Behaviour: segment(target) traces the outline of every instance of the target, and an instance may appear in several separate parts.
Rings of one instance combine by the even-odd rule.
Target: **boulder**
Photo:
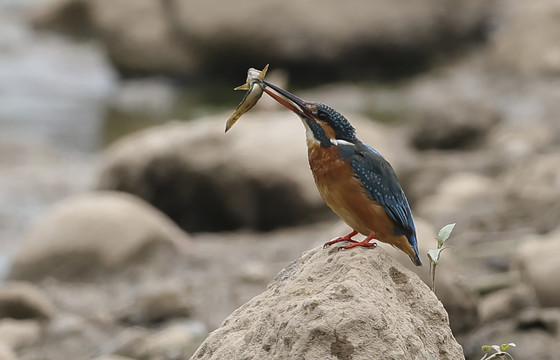
[[[162,252],[174,252],[188,245],[187,236],[171,221],[163,214],[140,199],[128,194],[116,192],[93,192],[68,199],[56,205],[25,237],[15,258],[9,275],[9,279],[37,280],[49,277],[64,279],[83,279],[88,275],[125,269],[133,264],[144,262]]]
[[[560,287],[555,279],[560,272],[560,264],[557,256],[560,252],[560,230],[541,238],[533,239],[529,239],[518,249],[516,261],[518,267],[524,280],[534,291],[539,302],[542,306],[549,307],[560,307]]]
[[[319,247],[306,252],[298,259],[283,269],[265,291],[235,311],[223,322],[222,326],[210,334],[191,359],[232,359],[259,358],[276,359],[299,358],[328,359],[372,359],[376,358],[409,359],[414,356],[419,358],[464,359],[461,346],[456,342],[449,327],[447,314],[438,299],[418,277],[398,263],[382,249],[353,249],[346,251],[338,251],[336,246],[329,249]]]
[[[29,283],[23,282],[11,282],[3,285],[0,289],[0,318],[25,319],[36,319],[41,320],[50,319],[54,314],[54,306],[41,290]]]
[[[411,142],[418,150],[437,149],[463,149],[472,148],[482,143],[488,133],[500,120],[500,115],[496,110],[484,107],[477,103],[455,102],[422,110],[415,114],[412,124]]]
[[[232,69],[246,68],[248,64],[274,59],[277,63],[299,66],[301,76],[321,76],[327,68],[333,73],[363,75],[365,66],[370,72],[398,74],[422,69],[429,60],[444,49],[456,48],[482,38],[493,11],[491,2],[480,0],[468,0],[449,2],[442,0],[424,0],[397,4],[391,0],[331,2],[327,5],[318,0],[309,1],[304,4],[295,0],[284,1],[280,4],[273,1],[254,2],[250,0],[223,3],[216,7],[202,0],[180,1],[120,0],[109,2],[102,0],[59,0],[41,4],[31,15],[36,27],[95,37],[103,42],[116,65],[122,70],[149,72],[161,71],[193,75],[205,70],[209,73],[231,73]]]
[[[322,219],[331,214],[317,192],[308,166],[304,130],[300,120],[295,115],[285,111],[260,113],[255,110],[242,118],[231,131],[224,135],[224,126],[227,115],[208,117],[186,123],[175,122],[151,128],[124,138],[109,148],[102,158],[97,188],[130,192],[141,197],[164,212],[183,228],[189,231],[219,231],[247,228],[264,231],[284,226],[303,224]],[[398,167],[399,160],[407,158],[407,147],[401,148],[392,143],[393,135],[387,127],[371,122],[359,116],[350,116],[359,136],[365,141],[373,145]]]
[[[510,288],[502,289],[485,296],[481,299],[479,308],[480,312],[481,323],[488,323],[500,320],[511,318],[523,310],[530,307],[537,307],[538,303],[533,289],[524,284],[521,284]]]
[[[159,323],[175,318],[181,318],[188,317],[192,312],[192,306],[189,300],[189,296],[184,289],[177,289],[177,288],[154,286],[137,295],[134,304],[128,305],[121,315],[120,320],[125,323],[130,324],[147,326]]]
[[[504,191],[497,182],[489,177],[473,172],[456,172],[442,180],[434,195],[425,197],[416,205],[416,213],[440,227],[450,223],[457,223],[467,229],[492,229],[496,227],[501,213],[505,208]]]
[[[514,0],[503,3],[505,8],[498,18],[498,26],[491,39],[493,60],[501,68],[527,75],[528,74],[557,74],[560,70],[560,45],[558,38],[560,31],[560,24],[557,19],[560,15],[560,3],[555,0],[536,0],[532,1]]]

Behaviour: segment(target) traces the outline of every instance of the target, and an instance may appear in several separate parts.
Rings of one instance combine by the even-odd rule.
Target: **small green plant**
[[[482,351],[486,353],[481,360],[487,360],[508,359],[513,360],[513,358],[506,350],[510,347],[514,347],[517,345],[513,343],[503,344],[501,346],[495,345],[486,345],[482,346]],[[491,353],[492,349],[496,352]]]
[[[431,286],[432,291],[435,292],[436,269],[440,258],[441,252],[449,247],[444,246],[445,242],[447,241],[451,234],[456,224],[454,223],[444,226],[439,232],[437,238],[437,249],[431,249],[428,251],[428,255],[430,262]]]

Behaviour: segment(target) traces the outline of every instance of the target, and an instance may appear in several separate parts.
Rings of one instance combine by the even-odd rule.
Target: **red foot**
[[[350,249],[356,247],[377,247],[377,243],[373,242],[370,243],[371,240],[375,238],[375,233],[371,233],[367,238],[360,242],[354,241],[354,243],[343,247],[340,247],[339,250],[344,249]]]
[[[344,241],[350,241],[348,242],[358,243],[358,241],[352,239],[352,237],[358,234],[358,232],[354,230],[353,231],[346,235],[341,237],[339,237],[333,240],[328,242],[323,245],[323,248],[325,248],[336,243]]]

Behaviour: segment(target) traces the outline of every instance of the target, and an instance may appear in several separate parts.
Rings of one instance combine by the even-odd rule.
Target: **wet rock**
[[[37,280],[47,277],[54,277],[62,279],[84,279],[93,274],[124,269],[136,263],[141,263],[164,252],[172,253],[188,245],[186,235],[171,222],[167,217],[138,198],[124,193],[112,192],[94,192],[69,199],[56,205],[25,237],[19,251],[16,255],[9,277],[15,279]]]
[[[4,319],[0,321],[0,341],[10,347],[11,349],[16,350],[26,347],[28,347],[38,342],[41,336],[41,327],[38,322],[31,320],[18,320]]]
[[[34,319],[43,320],[52,318],[55,311],[54,306],[41,290],[29,283],[23,282],[11,282],[3,285],[0,289],[0,318],[25,319]]]
[[[117,66],[123,70],[176,72],[191,74],[201,70],[213,70],[230,71],[240,63],[230,61],[235,57],[250,64],[273,58],[279,63],[299,65],[309,75],[312,68],[319,74],[324,67],[344,73],[358,68],[363,76],[363,67],[379,74],[381,67],[392,73],[412,72],[423,68],[432,57],[444,48],[457,47],[481,38],[486,31],[486,25],[492,13],[492,2],[478,0],[447,2],[440,0],[425,0],[398,5],[390,0],[365,1],[355,0],[343,4],[334,2],[327,5],[317,0],[303,3],[296,1],[285,1],[280,5],[273,2],[254,2],[247,0],[234,3],[225,3],[217,7],[200,0],[186,2],[173,0],[158,2],[146,0],[118,0],[108,5],[106,1],[60,0],[42,6],[34,13],[34,22],[38,27],[93,36],[103,41]]]
[[[303,224],[322,219],[331,214],[316,190],[307,162],[304,128],[293,114],[255,111],[246,115],[231,131],[224,135],[224,126],[227,115],[204,118],[186,123],[173,123],[151,128],[123,139],[109,148],[103,156],[98,183],[98,188],[125,191],[138,195],[164,212],[183,228],[189,231],[218,231],[246,228],[264,231],[284,226]],[[406,147],[400,148],[388,128],[368,121],[358,116],[353,116],[353,122],[361,138],[368,143],[375,144],[378,150],[387,156],[397,168],[406,157]],[[404,156],[393,156],[398,148]]]
[[[260,358],[370,359],[379,358],[409,359],[411,352],[422,358],[433,357],[451,359],[463,359],[462,350],[455,340],[449,328],[447,315],[440,302],[419,278],[392,259],[384,250],[364,251],[357,249],[338,251],[336,247],[326,250],[319,247],[305,253],[281,272],[262,294],[257,296],[230,315],[217,330],[210,334],[191,359],[240,359],[250,356]]]
[[[558,231],[543,238],[530,239],[524,243],[518,250],[516,262],[526,283],[533,289],[540,304],[546,307],[560,307],[560,288],[555,280],[560,272],[560,265],[557,256],[560,250],[560,232]]]
[[[482,107],[480,104],[460,103],[457,102],[453,103],[449,103],[444,106],[426,110],[419,112],[413,122],[413,128],[411,136],[411,141],[416,148],[421,150],[432,149],[460,149],[471,148],[482,143],[490,129],[500,121],[500,115],[494,110]]]
[[[503,3],[505,7],[499,18],[499,25],[492,38],[492,51],[494,59],[497,65],[523,74],[557,74],[560,70],[560,45],[557,40],[560,29],[560,25],[557,20],[560,13],[560,4],[554,0],[538,0],[529,2],[521,0],[516,0]]]

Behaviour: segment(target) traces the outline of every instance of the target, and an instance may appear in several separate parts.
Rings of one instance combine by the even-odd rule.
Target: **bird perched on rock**
[[[355,247],[375,247],[374,239],[390,244],[406,253],[417,267],[422,265],[418,252],[416,232],[410,207],[393,168],[381,154],[357,138],[354,128],[345,117],[327,105],[314,102],[308,102],[269,82],[264,81],[264,91],[280,103],[297,114],[302,120],[306,130],[309,163],[318,189],[322,197],[329,207],[345,221],[354,231],[324,244],[328,246],[343,241],[348,241],[353,243],[342,248],[347,249]],[[351,239],[359,233],[367,237],[362,241]]]

